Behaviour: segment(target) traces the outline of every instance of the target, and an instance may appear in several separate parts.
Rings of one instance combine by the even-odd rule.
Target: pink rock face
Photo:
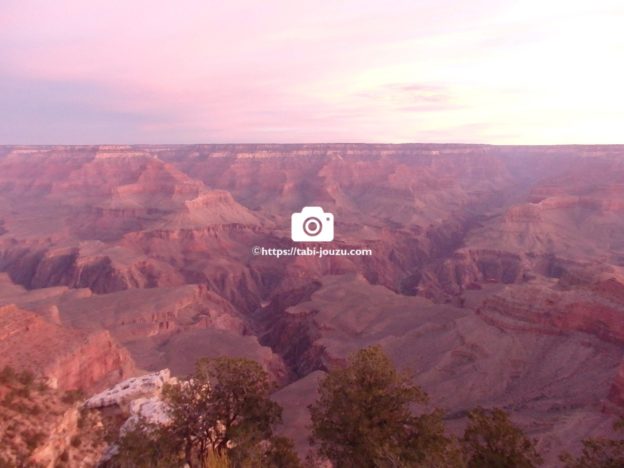
[[[128,352],[112,339],[108,331],[101,330],[90,333],[73,329],[52,323],[33,312],[21,309],[13,305],[0,307],[0,367],[9,366],[19,369],[26,368],[47,378],[51,386],[65,390],[79,389],[89,392],[105,387],[136,372],[133,362]]]
[[[196,358],[224,354],[257,359],[281,387],[275,397],[286,406],[285,433],[296,434],[300,450],[305,451],[305,417],[299,403],[311,401],[318,376],[364,345],[381,343],[397,363],[415,372],[417,382],[429,392],[433,403],[449,410],[450,424],[461,429],[464,411],[477,405],[502,406],[539,441],[548,463],[554,464],[561,449],[577,450],[582,437],[607,434],[612,420],[623,404],[622,349],[624,338],[624,148],[619,146],[535,147],[499,147],[480,145],[229,145],[98,147],[5,147],[0,152],[0,244],[0,337],[5,361],[51,373],[61,386],[94,389],[128,375],[132,361],[142,370],[156,371],[168,366],[176,376],[191,373]],[[336,216],[334,247],[373,249],[372,257],[287,257],[278,259],[251,255],[252,246],[290,248],[290,215],[305,206],[321,206]]]
[[[87,336],[77,349],[71,351],[68,355],[62,356],[53,364],[46,367],[45,374],[56,379],[60,388],[67,389],[81,389],[88,393],[94,390],[102,388],[135,374],[136,370],[135,365],[127,350],[119,346],[117,342],[112,339],[109,332],[104,330]]]
[[[616,404],[620,406],[624,406],[624,364],[621,364],[617,373],[615,377],[609,393],[609,399]]]

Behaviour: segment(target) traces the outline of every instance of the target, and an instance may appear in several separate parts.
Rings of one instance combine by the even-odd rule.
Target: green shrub
[[[74,435],[71,439],[71,441],[70,442],[72,447],[76,448],[80,446],[81,444],[81,437],[78,435]]]
[[[2,401],[2,405],[8,407],[10,407],[13,403],[16,396],[16,394],[12,391],[11,391],[7,393]]]
[[[469,421],[462,440],[462,444],[468,463],[469,468],[509,467],[526,468],[532,468],[541,464],[542,460],[535,447],[535,441],[527,438],[523,432],[511,422],[507,413],[499,408],[489,409],[477,408],[469,413]]]
[[[35,376],[34,375],[31,371],[27,370],[23,370],[23,371],[19,373],[17,378],[18,382],[27,387],[29,387],[33,384],[35,380]]]
[[[42,443],[45,438],[45,434],[43,433],[29,430],[22,433],[22,438],[30,451],[32,451],[36,448]]]
[[[44,393],[49,390],[49,388],[45,381],[41,380],[39,380],[36,385],[36,390],[41,393]]]
[[[319,385],[319,398],[310,408],[312,424],[312,442],[318,445],[320,454],[333,462],[335,466],[370,468],[390,466],[407,467],[462,466],[458,450],[452,438],[445,436],[441,411],[414,415],[414,405],[421,405],[427,401],[427,394],[413,382],[412,376],[397,369],[379,346],[370,346],[350,356],[347,366],[330,371]]]
[[[564,464],[566,468],[620,468],[624,466],[624,439],[589,438],[582,441],[583,446],[582,453],[577,458],[568,453],[561,454],[560,459]],[[624,417],[614,424],[614,429],[621,432],[624,428]]]
[[[85,397],[85,395],[83,391],[79,389],[75,390],[69,390],[64,393],[61,399],[64,403],[68,404],[72,404],[79,401],[83,400]]]
[[[30,388],[27,386],[26,386],[14,389],[14,391],[15,395],[21,398],[28,399],[29,399],[31,395]]]
[[[2,383],[6,384],[14,382],[16,379],[17,374],[15,370],[11,367],[9,366],[5,366],[0,372],[0,383]]]
[[[36,416],[42,413],[42,410],[40,406],[36,404],[35,404],[27,408],[27,413],[31,415]]]
[[[0,456],[0,468],[16,468],[16,466],[13,462],[8,459],[7,459],[2,456]]]
[[[230,467],[261,468],[295,468],[300,465],[291,463],[296,457],[290,444],[282,438],[272,439],[274,426],[281,420],[281,408],[270,399],[271,383],[268,375],[258,363],[246,359],[222,357],[198,360],[196,371],[192,379],[167,386],[163,389],[163,396],[169,407],[170,425],[159,426],[140,421],[134,429],[125,433],[117,442],[119,449],[110,466],[116,468],[156,468],[189,465],[195,467],[226,468]]]

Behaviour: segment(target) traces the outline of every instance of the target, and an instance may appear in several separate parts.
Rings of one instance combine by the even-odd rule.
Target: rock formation
[[[461,426],[466,410],[477,405],[505,407],[539,442],[548,463],[554,463],[561,449],[577,450],[582,436],[609,434],[611,422],[623,409],[622,355],[624,331],[624,148],[620,146],[500,147],[485,145],[335,145],[249,145],[26,147],[4,147],[0,152],[0,295],[0,362],[30,368],[57,379],[59,387],[95,391],[130,376],[135,366],[149,372],[169,367],[175,376],[191,373],[196,358],[224,354],[258,359],[281,387],[276,397],[285,403],[286,433],[297,434],[301,451],[306,442],[300,403],[310,401],[317,377],[359,347],[380,342],[399,364],[410,369],[435,402],[450,411],[449,424]],[[251,255],[252,246],[290,248],[290,215],[304,206],[321,206],[335,215],[335,248],[372,248],[371,257],[267,257]],[[148,411],[152,404],[147,396],[140,406]]]
[[[13,305],[0,307],[0,368],[6,366],[21,369],[28,369],[46,378],[51,387],[66,390],[79,389],[90,392],[134,373],[134,364],[128,352],[112,339],[109,332],[103,329],[87,333],[52,323],[33,312],[21,309]]]

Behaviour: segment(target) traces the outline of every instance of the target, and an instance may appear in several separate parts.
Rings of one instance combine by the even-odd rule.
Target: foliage
[[[288,456],[287,443],[278,439],[272,439],[272,427],[281,420],[281,408],[269,399],[271,385],[268,376],[259,364],[246,359],[220,357],[215,359],[203,359],[198,361],[195,374],[189,379],[163,388],[163,397],[169,408],[170,424],[161,427],[147,424],[143,421],[140,426],[125,434],[119,445],[119,452],[115,458],[113,466],[128,467],[134,462],[139,466],[169,466],[155,464],[158,459],[165,463],[205,467],[254,466],[249,464],[264,457],[272,457],[277,460]],[[261,466],[288,466],[267,464]]]
[[[72,446],[73,447],[77,448],[78,447],[81,445],[82,441],[81,437],[79,435],[75,435],[71,438],[70,442]]]
[[[232,465],[236,467],[247,468],[302,468],[302,465],[297,454],[294,449],[294,444],[290,439],[283,437],[273,437],[269,440],[267,440],[248,449],[243,452],[237,451],[232,451]]]
[[[184,454],[184,459],[191,464],[194,457],[202,460],[206,459],[213,440],[215,436],[215,427],[217,422],[213,419],[211,392],[209,383],[202,379],[195,378],[173,385],[167,385],[163,391],[164,399],[169,403],[169,414],[171,422],[167,429],[169,439],[175,441],[179,450]]]
[[[267,374],[258,363],[247,359],[222,357],[212,360],[203,359],[198,362],[196,375],[198,379],[207,379],[212,387],[211,398],[211,416],[214,423],[213,427],[220,426],[220,430],[213,446],[214,451],[221,453],[234,441],[236,447],[234,451],[244,449],[271,437],[273,426],[281,421],[281,408],[269,398],[271,387]]]
[[[268,449],[264,454],[262,462],[262,467],[273,468],[298,468],[302,466],[298,456],[295,451],[293,441],[284,437],[273,437]]]
[[[31,371],[27,370],[22,370],[17,376],[17,378],[18,382],[28,388],[35,382],[35,377],[33,373]]]
[[[59,461],[60,462],[65,463],[69,461],[69,453],[65,449],[61,454],[58,459]],[[60,464],[62,463],[58,463]]]
[[[583,449],[581,455],[576,458],[567,453],[562,454],[561,461],[565,464],[566,468],[619,468],[624,466],[624,440],[620,439],[591,438],[583,441]],[[615,430],[620,430],[624,429],[624,419],[622,419],[614,425]]]
[[[30,429],[23,432],[21,436],[29,450],[32,451],[36,448],[45,440],[46,436],[45,434],[39,431],[31,430]]]
[[[79,389],[75,390],[69,390],[64,393],[62,397],[62,401],[67,404],[72,404],[80,401],[84,399],[85,395],[83,391]]]
[[[229,458],[227,454],[211,453],[208,458],[205,462],[205,468],[233,468]]]
[[[108,464],[112,468],[165,468],[182,465],[184,461],[177,442],[171,438],[167,428],[151,424],[144,421],[139,421],[132,430],[127,431],[119,440],[116,454]]]
[[[15,468],[16,466],[13,462],[8,459],[7,459],[2,456],[0,456],[0,468]]]
[[[17,378],[17,374],[15,370],[11,367],[9,366],[5,366],[0,372],[0,383],[5,384],[14,382]]]
[[[429,414],[414,415],[412,405],[425,403],[428,397],[418,386],[413,384],[410,374],[398,371],[379,346],[372,346],[361,350],[351,357],[345,367],[331,371],[319,384],[319,400],[310,407],[312,423],[312,441],[319,445],[319,453],[328,458],[338,467],[356,467],[360,468],[386,466],[414,467],[421,466],[462,466],[459,453],[449,437],[444,435],[441,411],[435,411]]]
[[[512,424],[507,413],[501,409],[497,408],[489,410],[478,408],[469,413],[469,422],[462,440],[463,449],[466,456],[469,468],[531,468],[541,464],[541,458],[535,448],[535,442],[527,438],[521,430]]]
[[[13,466],[26,466],[31,467],[40,466],[31,460],[32,454],[40,450],[40,456],[47,458],[55,453],[45,450],[46,445],[55,444],[60,449],[55,466],[67,465],[67,461],[72,459],[71,454],[78,450],[83,451],[96,450],[100,448],[103,442],[99,436],[101,431],[98,427],[99,414],[93,411],[94,418],[89,418],[86,424],[80,423],[78,430],[63,440],[54,437],[54,433],[59,424],[65,424],[65,415],[69,415],[67,403],[63,398],[62,392],[49,388],[41,378],[35,377],[31,371],[17,372],[6,366],[1,372],[3,381],[0,390],[4,397],[0,406],[0,455]],[[68,445],[62,447],[66,440]],[[84,412],[81,412],[81,421]],[[76,411],[77,407],[70,410]]]

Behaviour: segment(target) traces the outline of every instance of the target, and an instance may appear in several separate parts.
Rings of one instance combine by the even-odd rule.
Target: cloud
[[[390,109],[400,112],[431,112],[457,109],[461,107],[454,95],[453,89],[450,87],[430,84],[408,83],[394,83],[381,86],[376,89],[366,92],[359,93],[359,96],[378,102]]]
[[[624,12],[622,4],[609,0],[596,5],[578,0],[543,2],[424,0],[310,2],[232,0],[228,2],[187,1],[184,9],[165,0],[130,0],[126,2],[62,0],[56,2],[4,0],[0,5],[0,121],[0,143],[172,142],[305,141],[478,141],[493,143],[619,142],[623,120],[624,95],[619,91],[624,74],[620,59],[624,45],[618,20]]]

